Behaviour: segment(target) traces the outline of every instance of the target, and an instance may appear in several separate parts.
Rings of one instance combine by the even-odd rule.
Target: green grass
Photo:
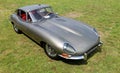
[[[0,0],[0,73],[120,73],[120,5],[120,1],[118,0],[56,0],[28,0],[30,1],[24,0]],[[89,59],[87,64],[85,64],[80,61],[67,61],[69,62],[62,60],[55,61],[57,60],[52,60],[46,56],[43,49],[24,35],[19,35],[14,32],[12,26],[9,21],[9,17],[15,10],[16,9],[22,6],[29,5],[31,4],[48,4],[52,6],[56,12],[58,12],[60,15],[70,17],[75,19],[86,23],[89,24],[97,29],[100,34],[101,38],[104,43],[103,47],[103,51],[100,53],[96,53]],[[73,14],[71,17],[72,12]],[[74,15],[75,12],[76,16]]]

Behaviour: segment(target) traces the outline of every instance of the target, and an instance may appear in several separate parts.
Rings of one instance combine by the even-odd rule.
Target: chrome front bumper
[[[95,50],[95,49],[100,48],[102,48],[100,47],[104,44],[101,42],[96,46],[94,47],[90,50],[82,55],[78,56],[75,56],[69,55],[69,57],[64,59],[67,59],[78,60],[82,59],[87,60],[88,54],[89,54]],[[59,56],[65,58],[61,55],[59,55]]]

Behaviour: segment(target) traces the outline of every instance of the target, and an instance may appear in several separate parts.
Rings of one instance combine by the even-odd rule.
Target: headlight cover
[[[76,53],[76,51],[72,46],[67,43],[64,43],[63,50],[65,53],[72,54]]]

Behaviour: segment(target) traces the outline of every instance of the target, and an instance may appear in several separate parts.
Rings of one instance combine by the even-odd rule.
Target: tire
[[[21,34],[22,33],[17,27],[14,23],[13,26],[13,28],[16,33]]]
[[[46,44],[45,45],[45,49],[44,47],[45,51],[45,52],[49,58],[50,57],[51,59],[55,59],[55,60],[59,59],[59,57],[57,53],[50,45]]]

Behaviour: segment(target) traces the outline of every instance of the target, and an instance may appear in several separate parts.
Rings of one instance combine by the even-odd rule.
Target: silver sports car
[[[17,9],[15,13],[10,16],[10,20],[16,33],[23,33],[32,39],[43,47],[46,53],[49,57],[53,59],[58,59],[56,58],[61,57],[67,59],[72,59],[76,60],[80,59],[84,59],[86,60],[88,55],[94,51],[96,49],[102,46],[102,44],[100,40],[100,36],[99,35],[95,29],[81,22],[68,18],[60,16],[54,13],[51,7],[52,6],[41,4],[37,4],[39,5],[33,5],[22,7]]]

